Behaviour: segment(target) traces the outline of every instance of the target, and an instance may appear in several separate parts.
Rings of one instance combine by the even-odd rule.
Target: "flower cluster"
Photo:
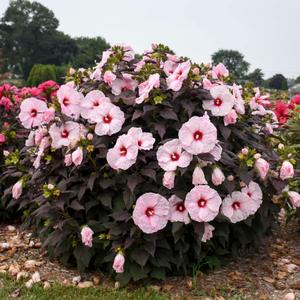
[[[288,120],[288,119],[292,117],[292,112],[298,108],[296,107],[300,105],[300,95],[296,95],[288,102],[289,103],[278,100],[277,100],[274,108],[274,112],[278,120],[278,123],[281,125],[285,124]]]
[[[43,233],[48,232],[47,245],[49,252],[76,260],[81,268],[87,267],[94,261],[105,269],[114,269],[118,274],[120,280],[139,279],[157,274],[165,274],[167,270],[190,270],[192,264],[200,258],[202,251],[210,252],[219,247],[227,248],[242,247],[260,237],[271,225],[274,204],[270,200],[270,196],[281,192],[287,181],[295,174],[288,160],[281,163],[267,140],[269,134],[278,128],[276,116],[270,109],[269,97],[256,88],[251,101],[244,101],[242,87],[225,83],[229,73],[224,65],[196,64],[185,58],[177,56],[166,46],[156,43],[138,59],[130,46],[121,44],[113,47],[103,53],[101,60],[94,69],[70,72],[67,83],[49,94],[49,102],[32,94],[22,101],[18,118],[25,129],[30,130],[25,147],[21,153],[22,167],[17,164],[22,175],[12,188],[15,201],[34,210],[33,218],[43,221]],[[231,237],[231,228],[237,228],[238,235]],[[251,230],[245,229],[244,222],[250,225]]]

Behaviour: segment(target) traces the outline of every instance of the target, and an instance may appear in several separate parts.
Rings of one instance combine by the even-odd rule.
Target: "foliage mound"
[[[278,207],[272,202],[273,196],[282,191],[289,177],[280,175],[281,158],[273,149],[269,139],[277,124],[276,115],[268,108],[271,102],[257,88],[245,102],[242,88],[236,85],[228,85],[230,74],[224,65],[194,64],[187,58],[176,56],[167,46],[155,45],[138,60],[130,46],[124,45],[115,46],[104,52],[101,60],[93,70],[71,69],[68,76],[69,82],[45,100],[31,97],[21,102],[19,118],[23,126],[30,131],[25,147],[17,153],[17,164],[9,164],[4,176],[18,177],[13,186],[6,189],[6,196],[11,190],[14,199],[10,201],[10,205],[18,204],[25,212],[25,223],[34,224],[51,257],[58,257],[65,263],[76,263],[80,269],[91,267],[117,274],[117,280],[124,284],[131,279],[138,280],[149,277],[161,279],[170,274],[189,274],[206,259],[213,255],[224,255],[238,252],[250,246],[257,246],[262,237],[272,228]]]

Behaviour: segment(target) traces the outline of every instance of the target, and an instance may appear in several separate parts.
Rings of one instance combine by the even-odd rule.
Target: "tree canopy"
[[[294,83],[296,84],[300,83],[300,76],[299,76],[295,79]]]
[[[214,64],[223,63],[228,69],[233,80],[240,81],[244,79],[245,79],[247,73],[250,65],[247,61],[244,60],[244,55],[239,52],[240,51],[232,50],[220,49],[212,55],[212,60]]]
[[[5,58],[6,66],[15,73],[27,77],[31,69],[34,64],[55,64],[59,65],[69,63],[77,52],[77,47],[76,43],[72,38],[57,30],[59,23],[53,12],[38,2],[31,2],[27,0],[13,0],[4,14],[0,21],[0,47]]]
[[[264,75],[261,69],[260,68],[256,68],[253,72],[250,73],[246,76],[247,80],[253,82],[255,86],[262,86],[264,82]]]
[[[78,52],[77,54],[74,58],[72,65],[75,67],[81,67],[85,68],[93,66],[95,64],[95,60],[102,52],[110,47],[109,43],[104,39],[101,37],[90,38],[88,37],[79,37],[75,39],[78,48]]]
[[[281,74],[276,74],[271,78],[269,80],[269,88],[271,88],[279,90],[287,90],[288,88],[287,79]]]

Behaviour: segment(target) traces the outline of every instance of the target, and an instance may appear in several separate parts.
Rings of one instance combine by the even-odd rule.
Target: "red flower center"
[[[176,208],[177,211],[181,212],[185,211],[185,207],[183,202],[179,202],[181,203],[177,203]]]
[[[120,155],[122,156],[126,156],[127,152],[127,148],[124,146],[122,146],[119,151],[120,151]]]
[[[235,211],[236,210],[240,208],[240,202],[235,201],[235,202],[232,203],[232,207]]]
[[[205,207],[207,202],[208,201],[202,198],[198,200],[198,206],[201,208]]]
[[[142,145],[142,141],[140,140],[138,140],[138,146],[141,147]]]
[[[172,156],[170,156],[172,161],[178,161],[180,157],[181,156],[177,153],[175,152],[170,155]]]
[[[214,98],[214,105],[217,106],[221,106],[223,102],[220,98],[216,98],[215,100]]]
[[[36,117],[37,115],[37,110],[36,109],[32,109],[30,113],[31,118],[32,117]]]
[[[61,137],[63,138],[67,138],[69,134],[69,133],[65,128],[61,133]]]
[[[153,216],[154,214],[154,208],[152,207],[148,207],[145,212],[146,216],[149,217]]]
[[[251,194],[253,193],[249,192],[246,194],[250,197],[253,195]]]
[[[103,122],[108,124],[109,123],[112,121],[112,118],[109,114],[103,117]]]
[[[96,107],[100,105],[100,103],[96,100],[93,101],[93,106]]]
[[[68,98],[64,98],[63,100],[63,104],[66,106],[68,106],[70,104],[70,100]]]
[[[201,141],[203,137],[203,133],[200,131],[196,131],[194,134],[194,140],[199,141],[200,139]]]

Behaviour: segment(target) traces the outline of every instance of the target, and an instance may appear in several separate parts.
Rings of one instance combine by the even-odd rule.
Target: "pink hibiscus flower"
[[[187,209],[185,208],[184,201],[175,195],[172,195],[169,199],[170,208],[169,221],[174,222],[182,222],[186,224],[190,223],[190,220]]]
[[[81,107],[80,106],[83,99],[83,95],[79,92],[74,89],[71,85],[62,85],[57,92],[57,97],[59,102],[61,106],[62,113],[66,114],[65,115],[75,119],[79,119],[78,118],[80,114]]]
[[[120,131],[125,121],[124,113],[123,113],[119,107],[111,103],[104,103],[97,109],[92,111],[90,115],[90,120],[93,122],[97,123],[95,129],[95,133],[100,136],[107,135],[111,136],[111,135]]]
[[[18,116],[23,126],[28,129],[39,126],[43,121],[43,115],[44,113],[48,108],[45,102],[37,99],[35,98],[30,98],[23,100],[20,106],[20,112],[19,116]]]
[[[220,206],[222,201],[217,191],[211,188],[207,185],[198,185],[193,188],[189,193],[187,193],[185,201],[185,205],[192,219],[199,222],[207,222],[211,221],[218,215]]]
[[[214,226],[213,226],[208,223],[204,223],[204,231],[203,236],[201,240],[202,242],[206,242],[212,238],[213,236]]]
[[[189,121],[183,124],[179,131],[179,139],[181,143],[183,148],[190,153],[196,155],[202,153],[207,153],[211,151],[215,147],[217,140],[217,130],[215,126],[210,122],[208,115],[203,115],[205,116],[199,117],[195,116],[189,119]]]
[[[158,163],[161,168],[166,171],[174,171],[179,167],[183,168],[188,166],[193,158],[192,155],[185,151],[183,151],[179,139],[174,139],[170,141],[159,147],[157,153],[157,157]]]
[[[139,150],[150,150],[152,149],[155,142],[155,137],[154,139],[152,133],[144,132],[143,132],[141,128],[133,127],[131,128],[130,128],[127,134],[133,138],[137,145]]]
[[[252,110],[259,109],[257,110],[261,110],[266,107],[269,107],[271,103],[269,99],[270,95],[269,94],[263,95],[262,96],[259,88],[254,88],[255,95],[251,100],[249,104],[249,105]]]
[[[135,207],[133,213],[133,220],[136,225],[145,233],[150,234],[158,231],[162,229],[167,225],[169,216],[169,203],[167,199],[160,195],[155,193],[145,193],[137,199]]]
[[[117,44],[117,46],[121,47],[123,51],[123,61],[125,61],[129,62],[134,59],[135,54],[134,53],[133,49],[129,44],[121,43],[122,44]]]
[[[98,90],[92,90],[94,91],[90,91],[85,97],[81,103],[81,116],[86,119],[90,119],[90,116],[93,111],[97,109],[99,109],[100,105],[104,103],[109,103],[111,102],[109,98],[104,95],[104,93]]]
[[[51,146],[56,149],[58,149],[62,147],[63,146],[67,146],[75,144],[80,140],[80,126],[78,123],[71,121],[67,121],[66,123],[61,125],[62,126],[57,126],[56,124],[52,124],[49,129],[49,135],[51,136],[52,142]]]
[[[116,78],[116,75],[110,71],[109,70],[105,72],[103,76],[103,81],[109,85],[110,86],[111,86],[113,82]]]
[[[97,65],[95,68],[95,71],[92,73],[91,78],[99,81],[101,80],[101,75],[103,66],[105,65],[110,57],[113,53],[113,51],[109,50],[107,50],[102,52],[102,56],[101,60]]]
[[[233,89],[233,94],[235,99],[234,106],[235,110],[240,114],[245,114],[245,107],[244,100],[243,100],[240,88],[241,87],[233,83],[232,91]]]
[[[136,161],[138,153],[138,147],[135,141],[136,140],[133,140],[131,136],[123,134],[124,135],[119,136],[115,145],[113,148],[108,150],[107,157],[107,161],[110,166],[114,169],[118,170],[119,169],[126,170],[132,166]]]
[[[219,85],[215,83],[213,84],[209,79],[205,78],[204,78],[202,82],[203,88],[203,89],[210,90],[212,88],[216,86],[217,86]]]
[[[176,69],[178,65],[178,63],[174,61],[170,60],[166,60],[164,64],[163,69],[166,75],[169,76],[173,74]]]
[[[227,68],[225,67],[223,63],[219,63],[217,66],[213,66],[212,71],[212,77],[213,79],[217,79],[221,77],[227,77],[229,76],[229,72]]]
[[[234,191],[232,194],[227,196],[223,201],[221,209],[221,213],[229,219],[232,223],[236,223],[241,221],[247,219],[249,215],[253,213],[254,212],[256,208],[256,204],[250,198],[247,194],[238,191]]]
[[[170,89],[174,91],[179,91],[181,88],[184,80],[187,79],[189,71],[190,71],[191,65],[190,61],[185,61],[187,62],[180,63],[173,72],[170,76],[168,76],[166,80],[168,89]]]
[[[132,79],[132,75],[130,74],[124,74],[126,73],[122,74],[123,78],[124,79],[118,79],[120,78],[115,79],[112,83],[112,93],[115,95],[120,95],[122,92],[127,91],[133,91],[137,88],[138,84],[138,83],[136,80]]]
[[[138,104],[141,104],[146,99],[149,97],[149,94],[153,88],[159,88],[160,84],[160,75],[157,73],[150,75],[148,79],[144,82],[143,82],[138,86],[139,88],[139,97],[134,101]]]
[[[224,125],[227,126],[231,124],[235,124],[237,120],[238,116],[235,110],[233,108],[228,114],[224,116]]]
[[[212,95],[213,100],[209,100],[203,101],[203,108],[206,110],[210,110],[213,116],[224,116],[228,114],[232,109],[235,101],[235,99],[228,89],[228,88],[222,85],[218,86],[217,86],[210,89],[211,97]]]
[[[251,181],[248,186],[242,188],[242,193],[243,193],[250,197],[250,198],[254,203],[253,208],[254,210],[250,213],[253,214],[254,214],[261,205],[262,204],[263,194],[261,189],[259,185],[256,183],[252,181]]]

